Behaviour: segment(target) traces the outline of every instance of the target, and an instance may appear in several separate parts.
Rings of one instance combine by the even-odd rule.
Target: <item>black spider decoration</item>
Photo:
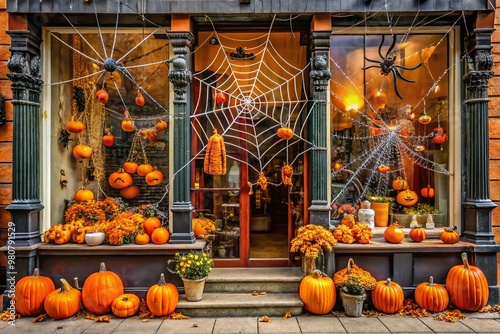
[[[382,35],[382,39],[378,51],[381,61],[373,60],[366,57],[365,56],[365,60],[369,62],[379,64],[377,65],[373,65],[362,68],[362,70],[366,70],[370,68],[380,67],[380,74],[386,76],[392,73],[394,80],[394,89],[397,96],[401,99],[404,99],[399,92],[397,85],[397,78],[410,83],[414,83],[416,81],[405,78],[398,69],[410,70],[414,70],[423,65],[421,63],[413,67],[407,67],[399,65],[394,65],[396,60],[397,52],[396,50],[393,50],[396,43],[396,35],[392,35],[393,40],[387,51],[385,58],[382,54],[381,50],[385,40],[385,35]]]
[[[68,148],[69,142],[69,141],[73,140],[70,137],[71,133],[69,132],[65,129],[61,128],[60,130],[59,128],[59,134],[58,141],[62,144],[64,148]]]

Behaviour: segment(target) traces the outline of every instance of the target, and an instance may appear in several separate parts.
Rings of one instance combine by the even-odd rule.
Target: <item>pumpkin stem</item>
[[[318,279],[322,277],[326,277],[327,275],[323,273],[319,270],[314,270],[312,273],[313,278]]]
[[[78,277],[74,277],[74,284],[76,289],[80,289],[78,279]]]
[[[434,276],[430,276],[429,281],[429,286],[434,286],[433,277]]]
[[[106,267],[104,262],[102,262],[101,261],[100,266],[99,272],[102,272],[107,271]]]
[[[33,277],[38,278],[40,277],[39,270],[38,268],[35,268],[33,273]]]
[[[347,274],[350,274],[352,267],[354,264],[354,260],[351,258],[349,258],[347,265]]]
[[[159,286],[163,286],[166,285],[165,276],[164,278],[164,273],[161,273],[160,278],[157,285]]]
[[[464,268],[468,270],[469,269],[470,269],[469,263],[468,262],[467,255],[464,251],[461,255],[461,256],[463,262]]]
[[[69,291],[73,289],[69,283],[63,278],[60,279],[61,285],[61,289],[60,293],[64,293]]]
[[[128,297],[124,297],[123,296],[122,301],[128,301],[129,300]]]
[[[391,284],[391,279],[389,278],[387,278],[386,283],[385,285],[388,286],[392,285]]]

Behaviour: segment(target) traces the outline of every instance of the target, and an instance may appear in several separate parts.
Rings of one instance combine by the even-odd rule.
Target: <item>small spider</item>
[[[400,79],[410,83],[414,83],[416,81],[405,78],[398,69],[410,70],[414,70],[420,67],[423,64],[421,63],[413,67],[407,67],[399,65],[394,65],[396,60],[397,50],[393,50],[396,43],[396,35],[392,35],[393,39],[392,43],[389,47],[384,58],[381,50],[385,40],[385,35],[382,35],[382,39],[378,51],[381,61],[373,60],[366,57],[365,56],[365,60],[369,62],[379,64],[377,65],[373,65],[362,68],[362,70],[365,70],[376,67],[380,67],[380,74],[386,76],[392,73],[394,80],[394,89],[397,96],[401,99],[404,99],[399,92],[397,85],[397,78],[401,78]]]
[[[59,128],[59,134],[58,141],[62,144],[64,148],[68,148],[69,142],[69,141],[73,140],[70,137],[71,134],[65,129],[61,128],[60,130]]]

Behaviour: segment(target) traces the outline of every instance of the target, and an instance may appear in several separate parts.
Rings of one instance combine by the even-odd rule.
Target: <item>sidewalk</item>
[[[275,317],[270,318],[271,322],[261,322],[255,317],[223,318],[193,318],[181,320],[161,319],[152,319],[142,320],[137,317],[122,319],[112,316],[110,323],[97,323],[91,320],[83,319],[48,320],[40,323],[32,323],[33,318],[16,319],[14,327],[4,322],[0,323],[0,334],[22,334],[26,333],[45,334],[53,333],[58,334],[140,334],[237,334],[241,333],[250,334],[278,333],[291,334],[306,333],[310,334],[325,333],[500,333],[500,313],[466,313],[466,319],[453,323],[434,320],[433,317],[415,318],[391,315],[376,317],[368,317],[364,315],[359,318],[349,318],[340,313],[334,312],[328,315],[320,316],[303,315],[286,319]]]

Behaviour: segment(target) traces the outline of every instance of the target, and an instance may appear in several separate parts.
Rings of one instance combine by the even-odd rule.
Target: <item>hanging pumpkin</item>
[[[126,293],[119,296],[114,299],[111,306],[111,310],[114,315],[118,317],[124,318],[129,317],[134,315],[138,312],[140,305],[140,300],[138,296],[134,294],[130,293]]]
[[[418,285],[415,290],[414,297],[415,295],[415,302],[422,308],[428,310],[432,312],[441,312],[445,310],[448,306],[449,302],[449,297],[446,288],[442,285],[433,282],[433,278],[434,277],[430,276],[429,282],[423,282]]]
[[[432,119],[431,116],[430,116],[425,113],[421,115],[420,115],[418,119],[418,122],[421,124],[426,125],[430,123]]]
[[[381,312],[389,314],[392,314],[400,310],[403,305],[404,298],[404,294],[402,288],[398,283],[394,282],[389,278],[386,280],[380,281],[376,284],[374,289],[371,295],[372,301],[376,309]]]
[[[61,284],[61,288],[53,291],[45,298],[44,305],[45,310],[50,317],[56,319],[56,320],[68,318],[76,314],[80,309],[82,303],[81,294],[79,290],[72,287],[69,284],[64,278],[60,279]]]
[[[103,134],[102,141],[103,145],[107,147],[110,147],[114,145],[116,141],[116,137],[111,133],[109,129],[106,129],[106,132],[104,136]]]
[[[404,231],[400,228],[399,224],[395,223],[386,228],[384,232],[384,236],[385,240],[391,243],[397,243],[401,242],[404,238],[405,236]]]
[[[92,148],[89,146],[81,144],[77,144],[73,149],[73,154],[76,159],[87,159],[91,157],[92,155]]]
[[[195,237],[199,238],[200,236],[205,235],[216,230],[216,227],[213,221],[207,218],[201,217],[199,218],[194,218],[192,221],[192,230],[195,235]]]
[[[126,117],[126,118],[122,120],[121,124],[121,128],[126,132],[133,132],[137,129],[136,128],[131,118],[130,117]]]
[[[163,174],[160,172],[162,171],[154,170],[152,171],[146,175],[145,179],[147,184],[151,186],[156,186],[160,184],[163,180]]]
[[[132,184],[133,180],[131,175],[124,171],[122,167],[117,171],[112,173],[109,177],[108,181],[111,187],[115,189],[122,189],[128,187]]]
[[[158,131],[162,131],[167,129],[168,128],[168,124],[165,120],[161,119],[160,118],[156,124],[156,128]]]
[[[132,185],[131,186],[124,188],[120,190],[120,196],[123,198],[128,199],[132,199],[138,196],[140,192],[140,188],[138,186]]]
[[[136,96],[135,101],[136,105],[141,107],[145,105],[145,99],[143,95],[139,92],[138,92]]]
[[[66,123],[66,128],[68,132],[74,133],[78,133],[82,132],[85,128],[85,126],[83,122],[76,120],[72,120]]]
[[[146,176],[146,175],[154,170],[154,168],[151,164],[147,163],[145,163],[140,165],[139,165],[137,169],[137,174],[141,176]]]
[[[381,173],[387,173],[390,169],[390,167],[386,165],[381,165],[377,167],[377,170]]]
[[[414,226],[410,231],[409,235],[411,240],[415,242],[420,242],[425,240],[427,235],[425,229],[421,226]]]
[[[443,128],[441,127],[437,127],[433,129],[434,135],[434,136],[431,141],[432,143],[437,144],[442,144],[446,142],[448,138],[447,134],[445,133]]]
[[[223,92],[219,91],[215,93],[215,100],[216,104],[220,104],[225,103],[227,99],[225,94]]]
[[[134,174],[136,173],[138,168],[138,164],[134,162],[130,161],[128,161],[124,163],[123,166],[124,171],[125,171],[130,174]]]
[[[206,150],[204,161],[204,172],[208,174],[215,175],[225,175],[227,166],[226,163],[226,150],[223,137],[217,133],[216,129],[213,130],[213,135],[209,138]]]
[[[460,237],[457,231],[456,230],[456,226],[452,227],[454,228],[446,227],[445,227],[443,233],[442,231],[440,235],[440,239],[443,243],[448,244],[453,244],[458,242]]]
[[[416,204],[418,200],[418,196],[416,192],[412,191],[408,188],[407,189],[402,191],[397,194],[396,199],[398,204],[405,206],[412,206]]]
[[[55,290],[55,285],[49,277],[39,275],[39,269],[35,268],[32,276],[25,276],[18,281],[15,286],[15,309],[17,313],[23,316],[37,316],[43,313],[44,309],[44,302],[46,298],[51,292]]]
[[[139,233],[138,233],[135,238],[135,243],[139,245],[141,245],[148,244],[150,241],[150,237],[147,233],[143,232]]]
[[[421,196],[425,198],[432,198],[436,195],[435,194],[434,188],[432,188],[428,183],[427,187],[422,188],[421,191]]]
[[[299,296],[303,303],[306,310],[311,313],[321,315],[329,313],[334,307],[336,300],[336,290],[332,278],[331,278],[323,274],[318,270],[314,270],[312,274],[305,277],[302,280],[299,287]]]
[[[294,132],[291,128],[283,126],[284,127],[280,127],[277,131],[277,136],[280,138],[288,140],[289,139],[293,138],[294,134]]]
[[[107,270],[104,261],[100,265],[100,270],[92,274],[85,280],[82,291],[82,296],[84,305],[89,311],[99,315],[111,312],[111,305],[115,298],[123,294],[124,292],[124,288],[123,283],[119,276],[115,273]]]
[[[408,182],[400,176],[399,176],[392,182],[392,186],[394,190],[400,191],[408,188]]]
[[[161,273],[158,283],[150,287],[147,293],[146,298],[146,303],[149,309],[155,316],[162,317],[171,314],[176,308],[179,301],[179,294],[177,288],[173,284],[165,282],[165,278],[163,273]]]
[[[161,222],[158,218],[154,217],[150,217],[146,219],[143,224],[143,229],[150,237],[155,228],[161,227]]]
[[[482,271],[478,267],[468,264],[467,255],[465,252],[461,254],[463,265],[457,265],[452,267],[449,271],[446,278],[446,289],[449,294],[451,303],[457,308],[464,311],[480,311],[486,304],[489,297],[489,291],[487,279]]]
[[[94,199],[94,193],[90,190],[86,189],[82,187],[75,193],[74,200],[77,202],[81,202],[90,201]]]
[[[96,98],[99,102],[104,103],[108,102],[109,96],[108,92],[104,89],[101,89],[96,92]]]
[[[151,241],[155,244],[166,244],[169,240],[170,236],[170,232],[164,227],[157,227],[159,228],[155,228],[151,234]]]

